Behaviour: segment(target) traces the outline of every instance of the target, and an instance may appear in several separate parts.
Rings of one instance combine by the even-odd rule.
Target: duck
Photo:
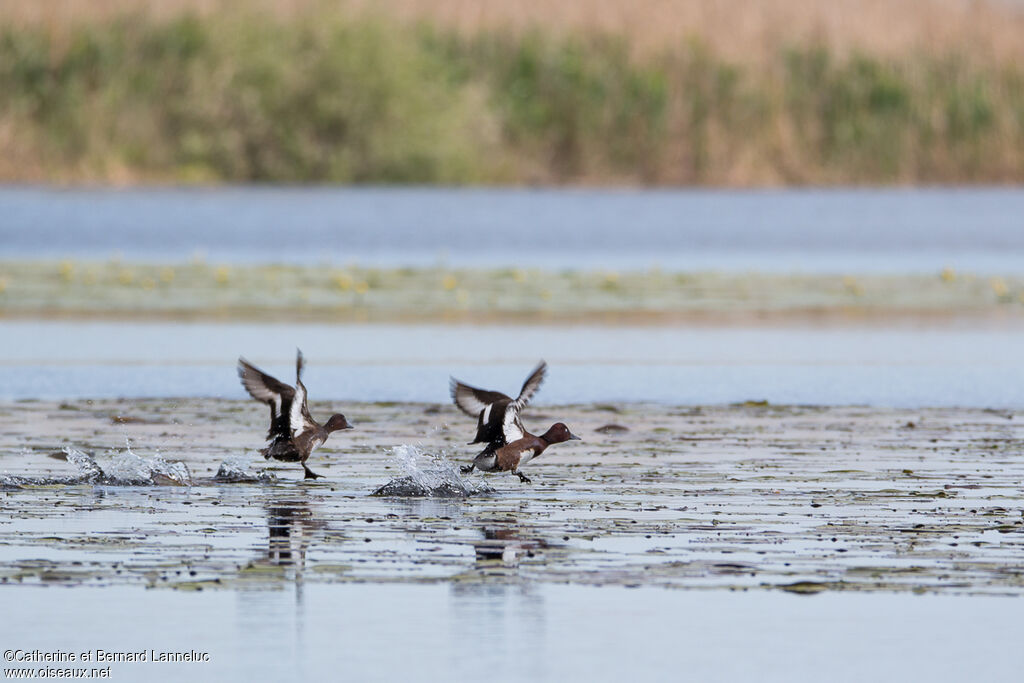
[[[526,379],[517,398],[513,399],[500,392],[480,389],[466,384],[454,378],[450,377],[450,391],[453,402],[464,414],[477,419],[477,432],[474,440],[468,445],[484,443],[485,447],[474,459],[472,463],[461,468],[462,473],[471,473],[475,468],[485,472],[508,471],[518,476],[522,483],[531,483],[530,479],[520,471],[521,467],[544,452],[551,445],[572,440],[581,440],[562,422],[555,423],[542,435],[530,434],[523,425],[519,415],[539,389],[546,376],[547,364],[542,360]]]
[[[315,449],[322,445],[333,431],[353,429],[344,415],[339,413],[332,415],[324,425],[319,425],[310,415],[307,404],[307,393],[301,379],[304,362],[302,351],[297,349],[295,387],[289,386],[259,369],[240,356],[238,360],[238,374],[242,384],[251,397],[269,406],[271,421],[267,436],[268,446],[259,451],[265,458],[288,462],[298,462],[303,466],[305,479],[316,479],[323,476],[312,471],[305,463]]]

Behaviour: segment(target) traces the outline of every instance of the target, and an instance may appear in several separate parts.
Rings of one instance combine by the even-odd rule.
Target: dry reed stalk
[[[269,12],[282,18],[310,12],[335,13],[372,12],[406,21],[425,21],[471,35],[490,28],[515,33],[540,27],[550,32],[572,32],[624,35],[637,50],[658,51],[701,39],[719,56],[747,63],[765,60],[783,46],[820,44],[839,56],[854,51],[885,57],[918,53],[932,54],[954,52],[985,62],[1007,63],[1024,61],[1024,3],[1020,0],[728,0],[509,0],[497,3],[477,0],[342,0],[163,0],[154,3],[147,0],[25,0],[0,4],[0,23],[45,24],[57,35],[76,23],[104,20],[130,11],[162,19],[188,11],[204,14],[240,10]]]

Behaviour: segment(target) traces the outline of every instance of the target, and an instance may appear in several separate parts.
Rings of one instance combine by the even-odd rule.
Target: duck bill
[[[570,432],[569,439],[570,440],[578,440],[582,441],[581,437],[578,436]]]

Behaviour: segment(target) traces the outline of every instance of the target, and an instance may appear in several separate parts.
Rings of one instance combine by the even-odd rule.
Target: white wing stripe
[[[503,419],[502,429],[507,444],[525,437],[523,431],[518,424],[518,411],[514,404],[510,404],[506,407]]]
[[[302,411],[302,407],[306,401],[306,393],[305,388],[301,382],[297,382],[296,392],[292,402],[289,417],[289,426],[292,437],[304,431],[305,426]]]

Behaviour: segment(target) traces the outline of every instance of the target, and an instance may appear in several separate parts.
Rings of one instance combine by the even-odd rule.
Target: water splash
[[[125,450],[119,454],[115,452],[112,460],[105,471],[107,483],[119,485],[167,485],[188,486],[192,484],[191,473],[183,461],[168,461],[158,454],[148,458],[141,457],[132,450],[130,440],[126,437]]]
[[[103,483],[119,485],[167,485],[188,486],[192,484],[191,474],[187,466],[181,461],[167,461],[159,455],[144,459],[129,449],[124,452],[116,455],[107,466]]]
[[[251,459],[245,456],[236,456],[224,460],[220,465],[214,478],[216,482],[231,483],[270,483],[275,482],[277,478],[275,474],[265,469],[256,469]]]
[[[65,447],[63,451],[67,461],[77,468],[77,474],[63,477],[30,477],[6,475],[0,478],[0,488],[21,488],[25,486],[95,484],[113,486],[140,486],[161,485],[192,486],[192,475],[185,463],[178,461],[168,461],[159,456],[142,458],[128,448],[123,452],[114,452],[106,468],[100,466],[94,457],[75,448]]]
[[[438,454],[427,453],[414,446],[400,445],[389,450],[393,459],[405,475],[396,478],[374,491],[373,496],[425,497],[465,497],[494,491],[488,485],[463,478],[457,465],[450,461],[443,452]]]
[[[64,447],[63,451],[68,462],[76,466],[79,471],[79,475],[78,479],[82,484],[88,482],[93,483],[101,481],[104,477],[104,472],[92,457],[81,451],[70,447]]]

